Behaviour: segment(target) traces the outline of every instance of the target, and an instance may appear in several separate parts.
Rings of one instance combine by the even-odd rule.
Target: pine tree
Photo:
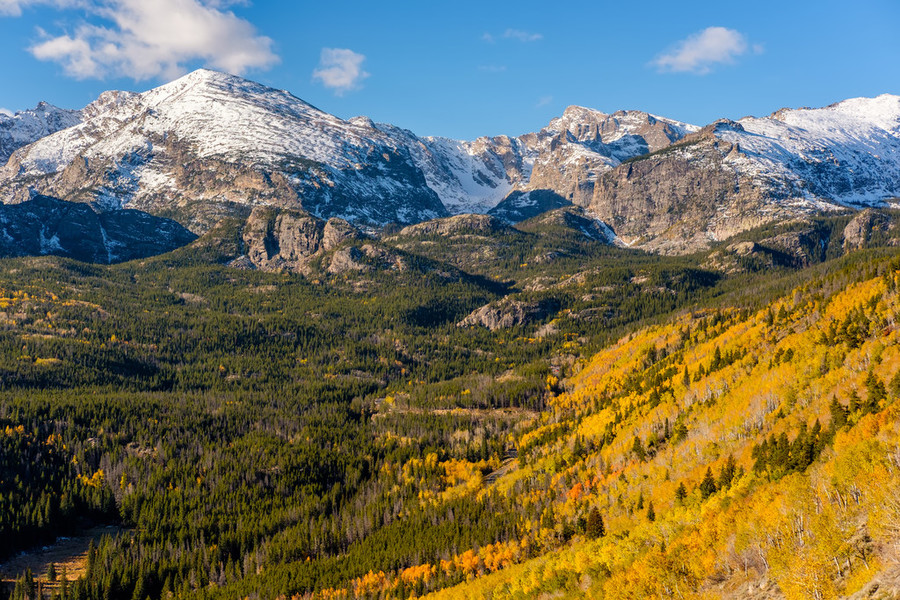
[[[865,382],[867,393],[866,403],[864,407],[865,412],[876,412],[879,408],[880,403],[887,398],[887,393],[883,382],[870,370],[867,375]]]
[[[35,599],[36,589],[36,585],[31,568],[27,568],[25,572],[24,581],[25,589],[28,599]]]
[[[632,451],[638,460],[644,461],[646,457],[646,452],[642,443],[639,436],[635,436],[632,447]]]
[[[721,470],[718,481],[718,489],[724,489],[730,486],[735,477],[736,471],[736,464],[733,456],[729,455]]]
[[[833,396],[830,404],[831,422],[831,430],[836,431],[844,427],[847,423],[848,412],[846,408]]]
[[[590,512],[587,519],[586,528],[586,536],[591,539],[596,539],[605,535],[605,526],[601,515],[598,509],[595,506]]]
[[[687,491],[685,486],[683,482],[681,482],[675,492],[675,497],[676,501],[680,503],[684,501],[687,496]]]
[[[895,399],[900,398],[900,371],[899,369],[891,379],[889,383],[889,390],[892,398]]]
[[[708,498],[717,491],[715,480],[712,473],[711,468],[708,467],[706,474],[699,487],[701,492],[701,496],[704,500]]]
[[[711,373],[721,368],[722,364],[722,356],[720,348],[717,346],[714,351],[712,360],[710,366],[708,370]]]
[[[646,512],[648,521],[652,522],[655,521],[656,516],[652,501],[651,500],[648,504],[647,513]]]

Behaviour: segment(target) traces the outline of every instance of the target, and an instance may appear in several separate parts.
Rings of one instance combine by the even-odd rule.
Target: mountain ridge
[[[539,192],[559,197],[548,209],[571,203],[586,209],[629,246],[666,253],[689,253],[757,225],[808,214],[883,205],[900,195],[900,97],[853,98],[819,109],[782,109],[766,117],[716,121],[704,128],[640,111],[603,112],[573,105],[539,131],[516,136],[481,137],[471,141],[419,136],[408,130],[362,117],[341,120],[286,92],[205,68],[143,93],[107,92],[80,111],[65,113],[74,124],[17,147],[0,171],[0,201],[18,203],[38,193],[91,204],[100,211],[128,207],[173,217],[198,234],[210,229],[222,214],[233,214],[234,207],[266,206],[303,210],[319,218],[341,218],[362,226],[407,225],[460,213],[499,213],[511,224],[535,216],[528,194]]]

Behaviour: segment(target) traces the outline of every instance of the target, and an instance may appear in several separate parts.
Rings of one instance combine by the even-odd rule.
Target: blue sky
[[[782,107],[821,106],[850,97],[900,92],[900,4],[897,0],[720,2],[485,1],[423,2],[220,0],[0,0],[0,109],[28,109],[42,99],[67,108],[80,108],[106,89],[146,90],[203,65],[229,71],[291,92],[322,109],[345,118],[362,114],[411,129],[416,133],[470,139],[480,135],[519,134],[539,129],[573,103],[602,110],[639,109],[701,125],[721,117],[761,116]]]

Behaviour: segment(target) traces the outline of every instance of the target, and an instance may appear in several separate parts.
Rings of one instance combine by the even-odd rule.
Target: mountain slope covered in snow
[[[247,216],[255,205],[300,210],[321,218],[339,217],[361,225],[410,224],[454,214],[491,212],[514,224],[543,210],[542,198],[553,198],[547,209],[575,203],[612,228],[623,243],[664,252],[688,252],[763,223],[824,211],[880,205],[900,195],[900,97],[857,98],[820,109],[782,110],[768,117],[718,121],[704,128],[638,111],[601,112],[573,105],[542,129],[516,137],[498,136],[465,141],[419,136],[407,130],[361,117],[344,120],[324,112],[288,93],[220,72],[200,70],[145,93],[108,92],[80,111],[64,111],[45,105],[12,117],[0,116],[0,148],[12,156],[0,170],[0,202],[18,203],[40,194],[89,203],[99,210],[134,208],[176,219],[197,233],[206,231],[225,215]]]
[[[35,190],[57,196],[91,202],[105,209],[127,207],[175,214],[190,222],[193,215],[191,204],[198,202],[226,205],[268,204],[304,209],[316,215],[337,216],[368,223],[415,222],[448,214],[435,193],[431,191],[406,149],[365,119],[340,120],[286,93],[223,73],[201,70],[143,94],[111,93],[109,100],[81,124],[45,137],[21,151],[0,172],[0,192],[9,200],[23,201]],[[196,228],[205,229],[210,223],[196,222]]]
[[[731,163],[736,171],[755,178],[775,193],[787,197],[829,201],[846,205],[871,205],[900,196],[900,97],[885,94],[875,98],[854,98],[820,109],[781,110],[765,118],[745,118],[718,131],[716,137],[740,147]]]
[[[0,111],[0,165],[5,164],[14,151],[46,136],[79,123],[82,118],[82,111],[61,109],[41,101],[34,109],[21,111],[9,116]]]

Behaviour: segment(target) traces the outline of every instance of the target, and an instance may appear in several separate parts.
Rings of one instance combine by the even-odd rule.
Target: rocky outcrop
[[[403,237],[422,236],[452,236],[468,234],[481,235],[491,235],[506,230],[507,226],[500,220],[492,216],[475,214],[464,214],[446,218],[432,220],[403,228],[398,235]]]
[[[87,262],[110,264],[161,254],[189,244],[197,237],[174,221],[157,217],[135,210],[114,211],[98,214],[86,204],[68,202],[44,196],[39,196],[32,200],[14,205],[0,205],[0,255],[8,257],[55,255]]]
[[[845,251],[864,248],[875,242],[879,242],[883,244],[897,245],[900,232],[896,231],[896,224],[892,216],[886,213],[869,209],[860,212],[846,225],[843,231],[843,247]]]
[[[711,242],[726,239],[738,233],[774,220],[790,218],[796,214],[793,210],[773,202],[769,192],[730,167],[728,156],[736,150],[732,145],[720,142],[707,131],[657,153],[628,162],[600,176],[588,207],[591,213],[611,226],[619,237],[629,245],[669,254],[686,253],[706,248]]]
[[[573,235],[577,237],[611,244],[620,243],[614,231],[608,226],[580,207],[568,206],[543,213],[527,221],[518,224],[517,228],[523,231],[537,233],[550,232]]]
[[[527,301],[505,299],[478,308],[457,324],[460,327],[483,326],[492,331],[509,328],[530,323],[541,320],[558,309],[558,303],[551,299],[540,301]]]
[[[384,271],[404,271],[408,269],[406,261],[400,254],[393,250],[373,243],[366,243],[359,247],[353,246],[344,247],[334,253],[328,261],[326,270],[329,274],[336,275],[354,271],[361,272]]]
[[[284,270],[307,274],[312,272],[314,263],[324,255],[349,241],[362,239],[361,233],[346,221],[334,218],[327,221],[296,211],[257,207],[251,213],[244,227],[242,235],[246,257],[257,268],[269,271]],[[351,264],[352,254],[338,260],[346,266]]]
[[[826,251],[830,242],[830,231],[811,223],[806,227],[798,230],[790,231],[762,240],[759,245],[780,252],[786,259],[783,264],[790,267],[803,268],[824,261],[826,256]]]

